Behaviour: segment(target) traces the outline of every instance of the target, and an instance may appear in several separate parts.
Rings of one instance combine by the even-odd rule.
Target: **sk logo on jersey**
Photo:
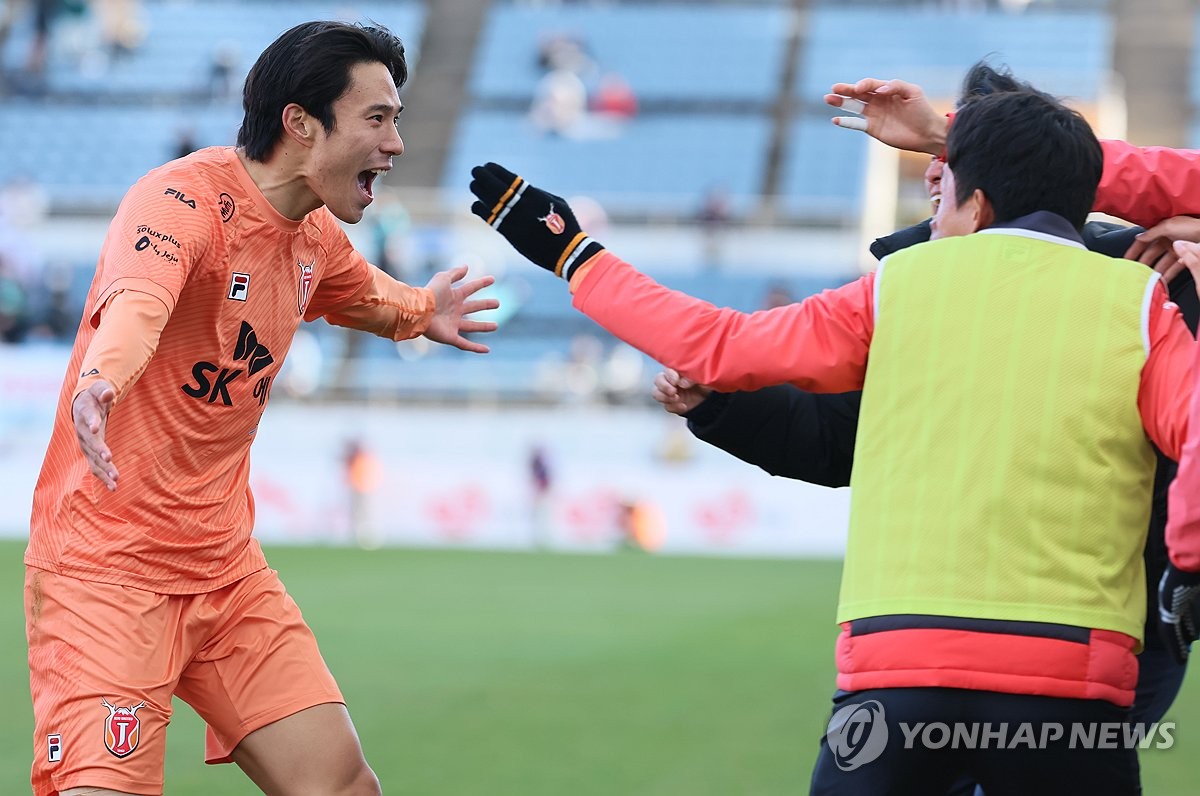
[[[299,277],[297,299],[298,297],[298,308],[300,315],[304,314],[309,298],[315,263],[315,259],[308,264],[304,264],[301,260],[297,259],[297,265],[300,272]]]
[[[183,392],[193,398],[205,399],[210,405],[218,401],[224,406],[234,406],[229,389],[236,378],[243,374],[243,368],[221,367],[213,362],[201,361],[192,366],[192,383],[182,385]],[[247,378],[251,377],[273,363],[273,357],[267,347],[258,341],[257,335],[249,323],[242,320],[233,356],[235,362],[247,362]],[[271,376],[260,377],[252,392],[262,406],[265,402],[269,391]]]
[[[146,706],[144,700],[137,705],[122,707],[112,705],[102,697],[102,705],[109,710],[109,715],[105,721],[104,739],[107,749],[116,757],[123,758],[129,755],[137,748],[140,738],[140,720],[136,715],[137,711]]]

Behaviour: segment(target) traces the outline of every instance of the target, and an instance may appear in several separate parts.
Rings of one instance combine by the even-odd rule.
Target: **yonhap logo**
[[[860,703],[850,704],[838,710],[830,720],[825,737],[839,770],[851,771],[876,759],[883,753],[888,741],[888,732],[883,705],[874,699]]]

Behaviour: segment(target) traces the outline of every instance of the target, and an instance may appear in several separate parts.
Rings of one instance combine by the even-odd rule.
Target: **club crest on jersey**
[[[140,721],[136,713],[145,706],[145,701],[128,707],[114,706],[102,697],[102,705],[110,711],[104,726],[104,742],[110,753],[119,758],[127,757],[137,748],[140,738]]]
[[[565,222],[562,216],[555,211],[553,203],[551,204],[549,212],[546,216],[538,218],[553,234],[558,235],[565,231]]]
[[[299,276],[297,297],[299,313],[303,315],[307,305],[309,298],[315,263],[315,258],[310,264],[305,264],[298,258],[297,263],[300,272]]]

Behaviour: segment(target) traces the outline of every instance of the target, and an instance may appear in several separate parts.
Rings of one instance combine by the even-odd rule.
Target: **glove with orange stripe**
[[[1200,573],[1181,570],[1169,562],[1160,580],[1158,591],[1159,601],[1160,635],[1167,649],[1178,663],[1183,664],[1187,662],[1192,644],[1200,635]]]
[[[586,235],[581,229],[572,211],[564,199],[537,188],[494,162],[472,168],[471,192],[479,199],[471,207],[472,212],[501,233],[518,252],[535,264],[569,280],[577,267],[604,250],[603,246]]]

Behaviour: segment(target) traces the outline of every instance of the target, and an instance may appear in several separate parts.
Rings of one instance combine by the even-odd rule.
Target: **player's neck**
[[[299,221],[323,204],[308,186],[302,168],[296,168],[294,155],[281,148],[272,154],[266,162],[254,161],[246,156],[240,146],[236,151],[240,161],[259,190],[276,211],[286,218]]]

